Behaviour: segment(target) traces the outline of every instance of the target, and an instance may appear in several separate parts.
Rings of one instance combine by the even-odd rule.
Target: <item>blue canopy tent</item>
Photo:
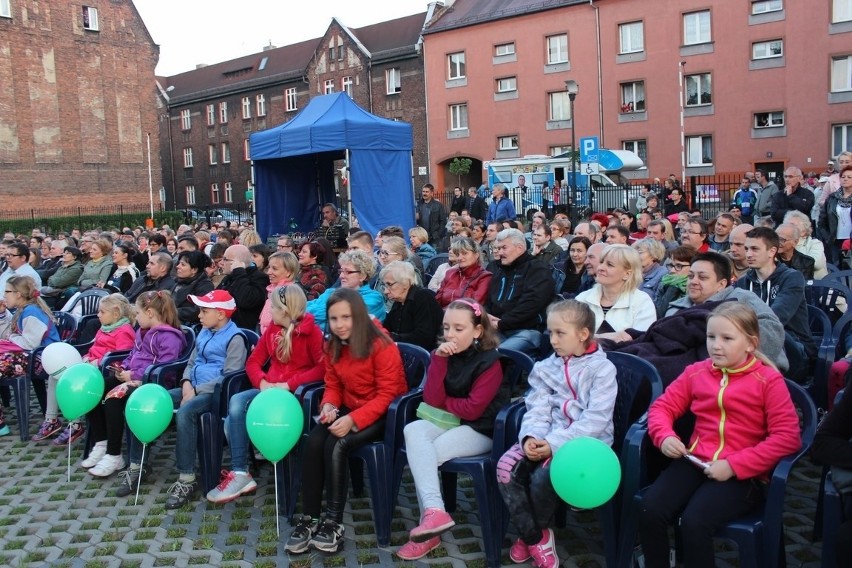
[[[293,120],[270,129],[252,134],[250,138],[250,151],[255,170],[255,198],[257,217],[257,230],[264,239],[276,233],[305,232],[313,230],[319,222],[322,203],[334,202],[334,161],[345,158],[345,150],[349,150],[349,190],[354,212],[362,229],[372,234],[389,225],[401,225],[405,232],[414,225],[414,200],[412,186],[411,155],[413,140],[411,124],[388,120],[371,114],[360,107],[344,92],[315,97]]]

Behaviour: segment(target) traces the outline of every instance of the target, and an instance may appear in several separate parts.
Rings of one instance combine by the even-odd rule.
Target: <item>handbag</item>
[[[447,430],[456,427],[460,425],[460,418],[452,413],[446,411],[432,406],[422,401],[418,406],[416,413],[417,417],[430,422],[440,428]]]

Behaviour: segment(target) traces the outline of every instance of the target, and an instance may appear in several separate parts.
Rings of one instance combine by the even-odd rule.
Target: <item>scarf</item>
[[[667,274],[662,277],[661,282],[661,287],[668,285],[673,286],[678,288],[681,292],[686,293],[687,281],[688,275]]]
[[[113,331],[121,326],[125,324],[129,324],[129,320],[125,317],[123,317],[118,320],[112,324],[101,324],[101,331],[106,332],[104,333],[109,333]]]

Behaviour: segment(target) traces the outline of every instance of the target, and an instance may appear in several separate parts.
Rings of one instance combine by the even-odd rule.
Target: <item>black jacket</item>
[[[451,204],[450,211],[455,211],[459,216],[467,207],[467,199],[463,194],[462,196],[456,197],[454,196]]]
[[[429,236],[429,243],[433,245],[440,242],[446,233],[446,225],[448,217],[447,211],[441,203],[433,199],[429,203],[419,200],[417,207],[417,224],[425,229]],[[429,211],[429,216],[428,223],[426,223],[425,211]]]
[[[177,307],[178,316],[182,324],[191,326],[199,322],[198,316],[201,309],[188,298],[189,295],[202,296],[214,290],[215,286],[203,269],[194,278],[187,280],[181,279],[177,279],[173,294],[173,298]]]
[[[255,266],[250,266],[246,268],[236,268],[224,278],[217,288],[227,290],[233,297],[237,306],[237,310],[232,317],[232,321],[240,328],[254,330],[258,325],[260,314],[267,298],[267,287],[269,283],[269,277]]]
[[[820,234],[820,239],[827,245],[837,239],[838,216],[837,209],[838,203],[837,194],[836,192],[829,195],[821,209],[818,225]],[[841,212],[848,216],[852,215],[852,208],[841,208]]]
[[[784,215],[789,211],[794,210],[802,212],[809,218],[815,201],[814,193],[810,190],[800,185],[792,194],[788,195],[785,190],[780,190],[771,196],[770,205],[770,215],[777,225],[783,224]]]
[[[487,215],[488,209],[488,205],[482,197],[477,196],[472,198],[469,195],[466,199],[468,212],[472,218],[484,221]]]
[[[794,249],[793,255],[789,261],[783,260],[780,255],[776,257],[776,262],[785,264],[789,267],[802,273],[806,281],[807,280],[813,280],[815,268],[815,259]]]
[[[420,346],[430,352],[436,347],[437,339],[443,318],[443,312],[433,293],[428,289],[412,286],[409,291],[404,303],[394,302],[384,321],[383,325],[395,341],[409,343]]]
[[[500,319],[498,326],[499,332],[510,332],[525,329],[542,330],[546,321],[545,312],[547,307],[554,298],[555,284],[548,266],[534,259],[527,251],[508,266],[498,262],[491,262],[493,276],[489,286],[489,296],[487,304],[488,313]]]
[[[146,274],[136,279],[128,291],[124,294],[130,303],[134,303],[143,292],[165,290],[170,292],[174,290],[175,283],[174,279],[169,275],[157,280],[153,280]]]

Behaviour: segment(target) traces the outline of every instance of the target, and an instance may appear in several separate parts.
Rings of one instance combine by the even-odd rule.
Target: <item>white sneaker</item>
[[[81,467],[87,469],[94,467],[106,454],[107,444],[106,446],[106,441],[96,443],[94,447],[90,451],[89,456],[80,463]]]
[[[113,456],[106,453],[97,464],[88,471],[90,475],[97,477],[107,477],[111,475],[115,472],[123,468],[124,464],[124,460],[122,455]]]

